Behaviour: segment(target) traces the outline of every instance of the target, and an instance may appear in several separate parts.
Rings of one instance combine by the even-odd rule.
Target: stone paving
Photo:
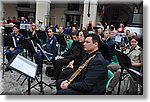
[[[2,83],[3,92],[0,94],[5,95],[25,95],[29,93],[25,92],[28,90],[28,82],[26,79],[25,81],[21,86],[21,84],[26,77],[27,76],[22,75],[20,79],[19,80],[18,82],[17,80],[21,74],[15,71],[13,71],[13,74],[10,70],[9,72],[5,72],[4,75],[4,79],[2,79],[2,81],[3,85]],[[44,84],[43,83],[44,92],[45,95],[51,95],[56,93],[56,88],[54,87],[52,87],[52,89]],[[40,92],[40,86],[39,83],[36,87],[31,89],[30,92],[31,90],[31,95],[40,95],[44,94]],[[54,82],[55,81],[51,80],[51,78],[46,76],[45,73],[45,69],[43,69],[43,82],[46,82],[44,83],[49,84]],[[36,83],[37,85],[37,80],[33,80],[33,82],[31,82],[31,86],[35,85]],[[38,78],[37,76],[38,81],[40,81],[40,74]],[[38,89],[39,91],[35,90]]]

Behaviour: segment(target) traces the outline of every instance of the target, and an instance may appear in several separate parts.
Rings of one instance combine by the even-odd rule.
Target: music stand
[[[3,44],[2,42],[3,46],[7,47],[10,46],[15,47],[16,46],[16,42],[14,41],[12,36],[9,36],[3,35]]]
[[[12,28],[14,27],[5,27],[4,32],[4,33],[8,35],[13,31]]]
[[[26,38],[24,39],[19,41],[19,42],[24,49],[28,50],[29,53],[33,56],[33,55],[36,51],[33,41],[28,38]]]
[[[60,34],[58,35],[59,34],[55,34],[53,35],[57,38],[59,45],[60,43],[60,47],[62,50],[62,46],[67,46],[66,39],[65,41],[65,36]],[[61,55],[61,51],[60,49],[60,53]]]
[[[24,49],[26,50],[26,52],[25,56],[26,54],[25,58],[27,58],[27,50],[31,56],[31,61],[33,61],[33,56],[36,51],[35,47],[33,43],[33,41],[28,38],[26,38],[24,39],[19,41],[19,42]],[[22,74],[18,77],[17,82],[19,80],[22,75]],[[26,77],[21,84],[22,85],[27,78],[28,77]]]
[[[120,92],[120,88],[122,79],[122,74],[124,69],[128,70],[126,71],[134,78],[132,79],[136,80],[141,86],[143,82],[143,79],[142,74],[132,69],[133,67],[132,66],[131,59],[125,54],[117,50],[116,49],[116,53],[118,60],[119,64],[121,67],[121,71],[119,81],[118,91],[117,94],[121,93]]]
[[[25,38],[29,38],[28,31],[25,29],[20,29],[19,32],[24,35]]]
[[[128,72],[133,78],[135,80],[141,85],[143,86],[143,77],[142,73],[139,72],[134,70],[131,68],[126,68],[126,69]]]
[[[101,52],[103,57],[110,62],[111,62],[111,59],[109,49],[107,44],[102,42],[100,42],[99,47],[100,52]]]
[[[49,85],[44,82],[42,76],[43,78],[42,73],[41,71],[40,81],[41,82],[39,82],[31,87],[30,89],[31,89],[38,85],[40,86],[40,91],[43,95],[44,93],[43,88],[43,84],[44,84],[52,89],[52,86],[56,86],[54,85],[49,84]],[[41,52],[44,56],[49,63],[51,60],[50,58],[49,60],[49,58],[45,53],[39,44],[37,42],[37,47],[39,48]],[[42,72],[42,69],[41,70]]]
[[[5,52],[4,54],[5,50],[4,52],[5,48],[5,47],[9,47],[10,46],[15,47],[16,43],[13,39],[12,36],[3,35],[2,37],[3,37],[2,41],[3,51],[3,71],[2,78],[4,78],[4,71],[5,73],[4,68],[5,56]]]
[[[30,79],[35,79],[36,74],[37,70],[37,64],[36,64],[29,60],[18,54],[18,55],[13,56],[13,57],[8,63],[6,66],[24,75],[28,77],[28,94],[30,94]]]
[[[47,36],[45,31],[37,30],[36,31],[38,39],[42,39],[43,41],[43,45],[46,41]]]
[[[14,22],[13,24],[18,25],[16,26],[20,27],[20,22]]]

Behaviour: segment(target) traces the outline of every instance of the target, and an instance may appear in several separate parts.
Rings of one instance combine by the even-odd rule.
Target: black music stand
[[[133,78],[135,80],[141,85],[143,86],[143,77],[142,73],[139,72],[134,70],[131,68],[126,68],[126,69],[128,72]]]
[[[24,35],[25,38],[29,38],[28,31],[25,29],[20,29],[19,32]]]
[[[58,36],[58,34],[54,34],[54,35],[57,39],[59,44],[60,44],[60,50],[61,48],[60,53],[61,55],[62,48],[63,46],[67,46],[66,40],[64,35],[59,34]]]
[[[32,56],[33,58],[33,56],[36,51],[33,41],[28,38],[24,38],[26,39],[20,40],[19,44],[20,42],[21,46],[29,52],[29,54],[33,55]],[[27,57],[27,56],[26,55],[26,57]],[[33,62],[33,59],[32,60]]]
[[[119,95],[120,94],[120,90],[122,78],[122,74],[124,69],[125,69],[125,65],[126,67],[131,66],[132,66],[131,62],[130,60],[129,62],[130,58],[126,56],[126,55],[121,52],[117,50],[116,49],[116,53],[119,64],[121,67],[121,71],[119,79],[119,83],[118,90],[117,94]]]
[[[3,35],[3,44],[2,42],[3,46],[6,46],[4,47],[8,46],[7,47],[10,46],[14,47],[16,44],[13,40],[12,36],[9,36]]]
[[[42,76],[43,78],[42,72],[41,73],[40,80],[37,84],[33,85],[30,89],[31,89],[38,85],[40,86],[40,91],[43,95],[44,93],[43,88],[43,84],[44,84],[52,89],[53,88],[51,87],[56,85],[48,84],[44,82]],[[49,60],[49,58],[45,53],[39,44],[37,42],[37,46],[46,59],[49,63],[51,60],[50,58]],[[42,71],[42,69],[40,70]]]
[[[36,74],[37,70],[37,64],[36,64],[22,56],[18,54],[19,55],[12,56],[14,57],[10,60],[6,66],[16,71],[17,72],[18,72],[26,76],[27,78],[28,76],[28,93],[30,96],[30,88],[31,84],[30,81],[31,79],[35,79]]]
[[[99,49],[102,54],[102,55],[104,58],[104,59],[109,61],[110,62],[111,62],[111,58],[108,46],[106,43],[102,42],[100,42],[99,45]]]
[[[5,50],[4,52],[5,48],[6,47],[10,47],[10,46],[14,47],[16,44],[13,40],[12,36],[3,35],[2,37],[3,37],[2,43],[3,49],[3,64],[2,62],[3,67],[3,71],[2,78],[4,78],[4,72],[5,72],[4,67],[5,63],[4,65],[5,59],[5,52],[4,54]],[[11,72],[12,72],[12,71],[11,70]]]
[[[5,27],[4,32],[4,33],[8,35],[13,31],[12,28],[14,27]]]
[[[27,58],[27,50],[30,55],[31,59],[32,62],[33,60],[33,56],[36,51],[33,41],[28,38],[26,38],[24,39],[19,41],[20,45],[21,43],[22,49],[23,47],[26,51],[26,52],[25,56],[26,54],[25,58]],[[22,81],[21,85],[22,87],[22,85],[25,81],[27,78],[27,77]],[[16,81],[18,81],[23,74],[21,74]]]
[[[38,39],[44,40],[42,41],[44,42],[40,44],[44,44],[46,41],[47,36],[45,31],[37,30],[36,31]]]
[[[13,24],[18,25],[16,26],[20,27],[20,22],[13,22]]]
[[[135,80],[141,85],[143,84],[143,78],[142,74],[132,69],[133,67],[132,66],[131,59],[125,54],[117,50],[116,49],[116,53],[118,60],[119,64],[121,67],[121,71],[119,81],[118,91],[117,94],[121,93],[120,92],[120,88],[122,79],[122,74],[124,69],[128,70],[127,71],[133,78]]]

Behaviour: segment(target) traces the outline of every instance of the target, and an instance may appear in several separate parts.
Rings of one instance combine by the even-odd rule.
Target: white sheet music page
[[[115,38],[116,43],[117,42],[121,42],[121,36],[119,35],[118,34]]]
[[[12,67],[28,75],[33,78],[35,78],[37,66],[38,65],[29,60],[18,54],[11,64],[9,65]]]

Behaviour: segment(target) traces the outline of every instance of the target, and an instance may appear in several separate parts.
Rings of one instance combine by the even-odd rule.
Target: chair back
[[[106,85],[106,91],[110,83],[114,76],[114,75],[109,69],[108,72],[108,81]]]

